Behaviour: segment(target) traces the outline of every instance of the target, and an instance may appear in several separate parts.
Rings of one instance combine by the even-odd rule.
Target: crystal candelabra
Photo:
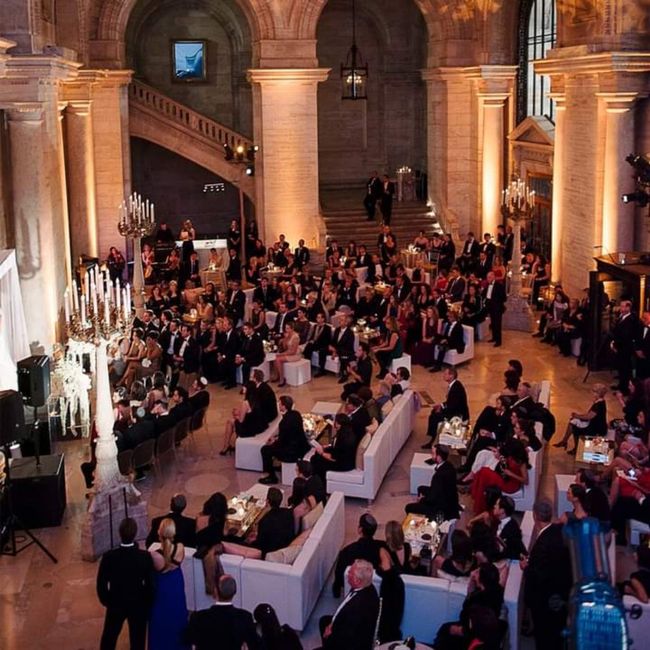
[[[80,276],[81,287],[74,278],[72,285],[64,291],[64,305],[67,335],[71,339],[82,342],[95,342],[102,338],[109,340],[118,333],[127,329],[131,321],[131,295],[129,283],[122,287],[119,279],[111,281],[107,270],[102,272],[95,266]]]
[[[511,263],[511,277],[510,290],[504,316],[504,327],[510,329],[530,331],[533,319],[528,300],[522,296],[521,245],[521,231],[522,223],[533,218],[535,211],[536,196],[535,191],[531,191],[525,182],[518,178],[513,178],[510,184],[502,193],[502,203],[501,210],[505,222],[509,219],[513,221],[513,253]]]
[[[142,264],[141,239],[152,234],[155,228],[154,205],[147,199],[143,201],[142,197],[135,192],[119,206],[120,218],[118,224],[118,230],[121,235],[133,241],[134,268],[133,277],[134,303],[137,317],[141,317],[144,310],[144,274]]]

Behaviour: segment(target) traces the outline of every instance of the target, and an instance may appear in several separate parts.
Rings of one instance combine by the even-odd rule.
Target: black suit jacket
[[[253,301],[259,302],[263,305],[266,310],[274,310],[275,306],[274,303],[278,296],[276,291],[271,286],[267,286],[266,293],[260,285],[254,289],[253,296]]]
[[[310,259],[310,254],[309,250],[306,246],[295,248],[294,259],[296,265],[300,268],[305,265],[309,263]]]
[[[259,405],[260,410],[267,422],[268,423],[278,417],[277,399],[275,393],[268,383],[263,382],[257,387],[255,397]]]
[[[478,258],[480,251],[480,245],[475,239],[470,242],[466,240],[464,243],[461,255],[468,255],[474,258]]]
[[[243,336],[239,352],[239,354],[244,358],[247,365],[251,367],[255,367],[262,364],[265,356],[263,344],[261,337],[255,332],[251,337]]]
[[[268,553],[288,546],[294,538],[294,522],[292,509],[284,508],[273,508],[266,513],[259,521],[257,538],[254,545],[261,550],[264,556]]]
[[[298,460],[309,450],[309,444],[307,441],[304,430],[302,415],[296,410],[286,411],[279,423],[277,444],[281,447],[281,453],[282,457],[288,459],[284,462],[289,462],[289,459]]]
[[[573,582],[570,553],[564,542],[561,524],[552,524],[539,534],[531,548],[527,566],[524,572],[524,595],[525,603],[530,607],[548,607],[549,599],[555,597],[566,602]]]
[[[422,490],[423,500],[432,511],[438,511],[442,512],[446,520],[458,518],[459,514],[459,506],[456,470],[450,462],[444,461],[437,469],[434,473],[429,487]]]
[[[354,432],[357,442],[360,442],[366,432],[366,428],[371,422],[371,418],[366,408],[363,405],[350,415],[350,424]]]
[[[316,335],[318,334],[317,329],[318,325],[315,325],[311,333],[309,340],[312,344],[314,349],[321,349],[326,348],[331,344],[332,328],[327,324],[322,325],[322,330],[318,336]]]
[[[120,608],[129,611],[146,611],[150,607],[154,593],[154,572],[153,561],[149,553],[139,549],[136,545],[129,547],[120,546],[116,549],[107,551],[102,557],[97,574],[97,592],[100,602],[107,608]]]
[[[522,540],[522,532],[517,522],[512,518],[503,528],[499,536],[501,548],[500,557],[511,560],[519,560],[522,554],[526,554],[527,552]]]
[[[235,293],[232,289],[228,289],[226,296],[227,311],[234,321],[235,326],[239,320],[243,320],[245,308],[245,293],[239,288]],[[233,299],[233,292],[235,297]]]
[[[464,420],[469,420],[469,410],[467,396],[464,386],[459,380],[455,380],[449,388],[446,401],[443,404],[443,414],[445,419],[449,419],[455,416],[459,416]]]
[[[332,623],[331,635],[324,639],[323,650],[368,650],[372,648],[379,607],[379,598],[374,586],[371,585],[356,592],[338,613]]]
[[[231,333],[224,332],[220,335],[217,346],[219,352],[231,361],[234,360],[235,355],[239,353],[241,346],[241,340],[234,328],[229,331]]]
[[[451,323],[447,323],[443,332],[443,338],[446,338],[448,342],[448,348],[455,350],[460,353],[463,353],[465,349],[464,332],[463,327],[460,321],[456,321],[452,329]]]
[[[190,336],[187,340],[187,344],[185,347],[183,354],[183,360],[182,369],[187,373],[194,373],[200,371],[200,365],[201,349],[196,340]]]
[[[486,308],[490,314],[496,314],[503,313],[505,304],[507,299],[505,287],[503,283],[498,281],[495,281],[492,291],[491,299],[487,299],[487,292],[488,288],[486,287],[483,294],[486,301]]]
[[[146,544],[147,548],[158,541],[158,530],[162,520],[168,518],[174,521],[176,528],[176,533],[174,541],[190,548],[194,548],[196,544],[195,538],[196,532],[196,520],[177,513],[170,512],[165,515],[153,518],[151,522],[151,528],[146,540]]]
[[[617,353],[621,355],[631,355],[636,345],[642,330],[639,319],[632,313],[622,320],[619,319],[612,331],[612,339]]]
[[[262,647],[252,615],[248,611],[235,607],[231,605],[215,605],[207,610],[196,611],[191,614],[185,636],[187,642],[194,645],[197,650],[213,650],[217,647],[221,650],[241,650],[243,643],[247,644],[249,650],[258,650]]]
[[[375,539],[366,537],[360,537],[359,539],[342,548],[338,555],[335,570],[333,586],[333,595],[338,598],[340,595],[344,580],[345,569],[358,559],[369,561],[376,570],[379,566],[380,562],[380,548],[385,547],[385,543]]]
[[[293,322],[294,318],[294,314],[292,311],[288,311],[283,315],[278,312],[276,319],[273,329],[273,332],[278,335],[282,335],[284,332],[284,326],[286,323]]]
[[[343,358],[350,359],[354,356],[354,334],[351,328],[347,327],[341,336],[341,328],[337,326],[332,336],[332,344],[336,349],[338,356]]]

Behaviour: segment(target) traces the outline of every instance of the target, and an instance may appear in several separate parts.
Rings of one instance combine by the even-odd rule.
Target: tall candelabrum
[[[511,274],[510,289],[504,317],[504,327],[517,330],[530,331],[532,324],[532,313],[527,300],[522,295],[521,244],[521,230],[523,223],[533,218],[535,211],[536,196],[535,191],[530,189],[525,182],[518,178],[513,178],[507,188],[502,191],[502,201],[501,210],[505,223],[510,219],[513,223],[513,251],[510,270]]]
[[[134,192],[128,199],[124,200],[119,208],[120,216],[118,224],[118,231],[123,237],[133,240],[133,249],[134,263],[133,280],[134,302],[136,316],[141,317],[144,310],[144,275],[142,262],[141,239],[152,234],[155,228],[154,205],[147,199],[143,201],[142,196]]]

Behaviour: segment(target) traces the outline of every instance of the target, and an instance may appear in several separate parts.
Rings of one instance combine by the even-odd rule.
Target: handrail
[[[253,144],[248,138],[204,115],[170,98],[163,93],[139,81],[133,80],[129,86],[130,101],[148,108],[164,117],[221,145],[227,144],[234,148],[241,145],[247,148]]]

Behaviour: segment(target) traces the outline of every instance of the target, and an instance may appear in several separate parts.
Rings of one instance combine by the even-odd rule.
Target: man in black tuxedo
[[[192,415],[192,411],[188,393],[184,388],[177,386],[172,392],[170,401],[171,403],[170,414],[176,423]]]
[[[105,622],[100,644],[100,650],[114,650],[124,622],[128,621],[130,642],[130,649],[135,650],[144,650],[148,615],[154,595],[154,568],[152,559],[149,553],[138,548],[134,541],[137,534],[137,525],[134,519],[126,518],[120,523],[119,532],[121,542],[119,548],[107,551],[101,559],[97,576],[97,592],[99,600],[106,609]]]
[[[360,342],[359,346],[356,352],[356,362],[352,363],[348,366],[349,375],[352,380],[344,385],[341,399],[345,400],[351,395],[357,392],[362,386],[370,387],[372,376],[372,362],[370,358],[370,348],[367,342]]]
[[[241,344],[239,350],[235,356],[234,362],[236,367],[240,366],[242,370],[242,383],[245,384],[249,381],[251,369],[260,365],[264,362],[265,353],[262,340],[258,333],[256,333],[251,323],[246,321],[242,328]]]
[[[267,493],[267,500],[268,512],[259,520],[256,537],[252,545],[261,550],[264,558],[267,553],[287,547],[294,538],[294,521],[292,509],[282,508],[283,492],[277,488],[271,487]]]
[[[224,574],[219,576],[216,582],[215,591],[216,604],[209,609],[193,612],[190,617],[184,636],[187,643],[193,645],[196,650],[213,650],[217,647],[221,650],[241,650],[244,643],[249,650],[260,650],[262,646],[256,630],[255,622],[250,612],[233,606],[232,602],[237,590],[235,579],[230,575]]]
[[[474,236],[474,232],[468,232],[460,255],[456,261],[456,263],[464,274],[471,272],[474,268],[478,260],[480,247]]]
[[[394,183],[390,181],[388,175],[384,175],[382,185],[381,204],[381,211],[384,225],[390,225],[391,221],[393,202],[395,191],[395,187]]]
[[[346,276],[343,285],[339,288],[335,307],[338,311],[342,306],[348,308],[354,312],[357,305],[357,290],[358,286],[355,280],[349,276]]]
[[[282,462],[295,462],[300,459],[306,454],[310,447],[305,435],[302,416],[299,412],[293,409],[293,400],[289,395],[284,395],[279,398],[279,410],[282,417],[280,421],[277,436],[272,436],[266,444],[262,446],[261,451],[263,466],[263,470],[268,475],[259,479],[260,483],[270,485],[280,482],[274,470],[273,458],[277,458]]]
[[[157,400],[153,405],[146,417],[153,423],[153,434],[156,439],[163,433],[167,431],[177,423],[174,417],[169,413],[167,403],[161,400]]]
[[[381,199],[382,193],[382,183],[378,175],[377,171],[373,171],[366,185],[367,189],[366,195],[363,202],[367,213],[367,220],[373,220],[375,216],[377,201]]]
[[[458,318],[458,313],[453,310],[448,312],[447,317],[447,322],[444,327],[442,334],[436,336],[437,355],[436,362],[432,368],[430,368],[430,372],[437,372],[441,370],[447,351],[451,349],[461,353],[465,351],[464,332],[463,327]]]
[[[567,604],[572,584],[572,571],[570,553],[564,542],[561,524],[552,524],[553,509],[549,500],[542,500],[534,504],[533,513],[537,535],[532,544],[528,558],[519,561],[524,574],[524,602],[530,610],[534,628],[535,643],[537,650],[545,650],[549,648],[560,648],[563,644],[562,632],[566,624],[567,614]]]
[[[395,283],[395,287],[393,293],[395,296],[397,302],[400,303],[404,302],[410,295],[410,287],[403,278],[407,276],[397,276]]]
[[[356,264],[357,268],[363,267],[367,267],[369,271],[372,264],[372,259],[371,255],[367,251],[366,245],[360,244],[358,248],[358,254]]]
[[[152,331],[159,332],[158,326],[156,325],[154,312],[151,310],[145,310],[142,315],[142,319],[135,317],[133,323],[133,328],[140,328],[143,332],[143,338],[147,335]]]
[[[484,233],[483,237],[483,241],[479,244],[479,253],[485,253],[489,266],[492,266],[496,252],[496,245],[492,242],[491,233]]]
[[[374,637],[379,610],[379,598],[372,583],[373,575],[373,565],[362,559],[358,559],[352,564],[347,577],[351,590],[339,606],[333,616],[325,616],[320,619],[319,624],[323,645],[321,650],[367,650],[373,646]]]
[[[274,337],[278,339],[282,337],[284,333],[284,328],[285,324],[294,320],[294,314],[288,310],[287,304],[282,300],[278,305],[278,311],[275,323],[271,331]]]
[[[440,319],[445,320],[449,309],[446,299],[444,297],[436,287],[431,290],[431,297],[433,305],[437,310]]]
[[[632,357],[640,335],[641,327],[640,321],[632,312],[632,302],[628,300],[620,300],[620,316],[612,331],[612,339],[610,346],[615,356],[615,366],[618,373],[618,390],[626,396],[629,392],[629,382],[632,376]]]
[[[586,508],[588,515],[597,519],[603,524],[609,525],[611,518],[611,510],[609,500],[605,492],[599,486],[593,470],[582,468],[576,472],[576,483],[584,488],[586,493]]]
[[[253,296],[253,301],[257,301],[263,306],[265,310],[275,310],[275,302],[278,297],[276,290],[270,285],[267,277],[261,278],[259,286],[254,289]]]
[[[234,279],[230,282],[230,286],[226,294],[226,306],[228,314],[232,319],[235,324],[239,323],[244,317],[246,296],[241,289],[239,280]]]
[[[485,308],[486,312],[490,317],[492,336],[490,342],[494,342],[494,347],[500,347],[502,344],[502,322],[505,305],[507,299],[505,285],[501,282],[496,280],[496,275],[492,272],[487,273],[487,285],[484,291]]]
[[[224,331],[219,338],[217,345],[217,350],[218,374],[226,389],[230,389],[236,386],[236,366],[235,359],[241,348],[241,340],[234,328],[232,318],[228,317],[224,321]]]
[[[422,514],[432,519],[441,514],[445,520],[459,518],[459,506],[456,469],[448,460],[449,447],[438,444],[431,447],[431,463],[434,467],[434,473],[432,477],[430,486],[418,486],[418,501],[406,505],[405,509],[406,513]]]
[[[227,268],[225,273],[227,280],[231,281],[234,280],[241,282],[242,276],[242,265],[240,260],[235,249],[229,249],[229,259]]]
[[[176,319],[171,319],[167,328],[160,334],[159,343],[163,351],[162,367],[163,371],[170,367],[173,369],[175,365],[174,356],[178,354],[182,341],[180,330],[180,321]]]
[[[372,420],[362,399],[356,394],[350,394],[346,400],[345,407],[345,412],[350,419],[350,424],[354,433],[358,445],[366,433],[366,428],[371,424]]]
[[[336,328],[332,336],[332,340],[329,350],[332,355],[338,357],[340,362],[339,377],[339,383],[343,383],[348,379],[347,366],[349,362],[354,356],[354,334],[351,327],[351,317],[342,315],[339,319],[339,327]]]
[[[522,540],[522,533],[519,525],[513,517],[515,510],[515,505],[513,499],[506,495],[502,495],[496,502],[493,508],[493,515],[498,524],[496,533],[497,535],[497,542],[500,548],[499,555],[501,559],[516,560],[521,559],[522,555],[526,555],[527,551]]]
[[[294,262],[297,268],[301,269],[309,263],[310,259],[310,251],[305,245],[304,239],[299,239],[298,246],[295,250],[294,257]]]
[[[256,395],[260,405],[260,409],[266,420],[267,424],[277,418],[278,414],[277,400],[274,392],[270,385],[265,380],[263,371],[258,368],[251,373],[252,379],[255,385]]]
[[[442,378],[447,384],[447,391],[446,398],[443,402],[434,404],[429,417],[427,434],[432,439],[421,447],[424,449],[428,449],[433,441],[437,436],[438,424],[453,417],[459,417],[464,421],[469,421],[469,409],[466,391],[463,385],[458,378],[457,368],[449,367],[443,371]]]
[[[318,363],[319,369],[315,376],[318,377],[325,375],[325,367],[327,355],[331,340],[332,332],[331,328],[326,322],[325,313],[319,312],[316,316],[316,323],[311,333],[304,350],[303,357],[311,361],[312,353],[317,352],[319,361]]]
[[[118,433],[116,442],[119,452],[131,449],[135,449],[140,443],[155,437],[155,428],[153,423],[148,417],[144,408],[140,407],[135,410],[135,421],[122,433]]]
[[[488,274],[491,270],[491,263],[486,254],[482,250],[479,255],[479,259],[476,268],[473,270],[476,277],[482,280],[486,279]]]
[[[639,379],[646,379],[650,377],[650,311],[644,311],[641,317],[641,325],[635,346],[636,366],[636,377]]]
[[[450,271],[446,292],[448,297],[451,302],[458,302],[462,300],[465,292],[466,284],[465,278],[461,276],[460,271],[458,267],[453,267]]]
[[[332,589],[333,594],[335,598],[339,598],[343,587],[345,570],[349,566],[356,560],[362,559],[370,563],[372,567],[378,568],[380,564],[380,549],[384,547],[384,543],[374,539],[377,528],[377,521],[371,514],[366,513],[360,516],[358,526],[358,539],[341,549],[337,558]]]
[[[178,352],[174,358],[179,369],[178,384],[187,390],[198,376],[200,368],[200,360],[201,350],[196,340],[192,334],[192,328],[186,324],[182,324],[180,329],[182,341]]]
[[[153,518],[151,524],[151,528],[146,540],[146,546],[149,547],[154,543],[159,541],[158,530],[163,519],[171,519],[175,522],[176,532],[174,541],[188,547],[195,548],[196,521],[192,518],[186,517],[182,514],[186,507],[187,503],[185,496],[181,494],[176,494],[171,498],[170,505],[170,512],[164,515]]]

